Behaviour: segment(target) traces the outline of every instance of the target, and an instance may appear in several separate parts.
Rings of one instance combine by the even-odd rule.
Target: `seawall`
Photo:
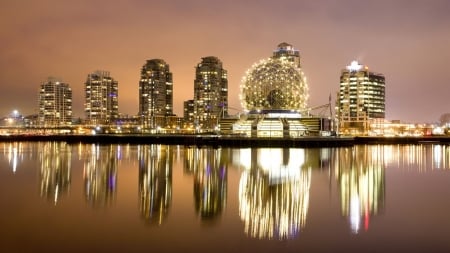
[[[291,138],[253,138],[233,136],[207,135],[107,135],[100,134],[98,135],[18,135],[0,136],[0,142],[32,142],[63,141],[69,143],[121,144],[157,144],[195,146],[236,147],[341,147],[366,144],[374,145],[415,144],[450,144],[450,137],[444,136],[408,137],[313,137]]]

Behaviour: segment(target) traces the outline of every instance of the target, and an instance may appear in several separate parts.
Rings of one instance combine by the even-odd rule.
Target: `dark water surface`
[[[241,149],[152,145],[71,145],[61,142],[19,143],[0,143],[0,252],[423,252],[450,252],[450,147],[443,145],[426,145],[358,146],[346,148],[283,149],[279,148]]]

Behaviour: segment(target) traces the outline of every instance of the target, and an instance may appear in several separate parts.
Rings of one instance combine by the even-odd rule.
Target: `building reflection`
[[[6,143],[3,143],[3,154],[6,158],[11,168],[13,173],[16,173],[20,160],[23,159],[23,151],[24,143],[20,142],[10,142]]]
[[[240,160],[245,170],[242,173],[239,185],[239,213],[244,225],[245,233],[251,237],[262,239],[269,239],[276,238],[282,240],[291,239],[297,236],[305,225],[309,206],[309,194],[311,179],[311,163],[320,163],[319,150],[315,149],[308,150],[302,149],[265,149],[241,149]]]
[[[114,203],[116,198],[117,186],[118,159],[120,152],[120,145],[109,145],[105,146],[92,144],[87,152],[88,155],[85,161],[83,173],[85,197],[87,202],[93,207],[105,207]]]
[[[201,152],[199,152],[199,148],[193,147],[185,147],[184,149],[184,153],[183,166],[184,174],[189,175],[193,175],[194,171],[198,169],[198,162],[200,159]]]
[[[41,197],[46,198],[51,201],[56,205],[60,198],[64,195],[68,193],[71,180],[71,146],[63,142],[46,142],[38,144],[40,168],[40,193]]]
[[[172,173],[173,155],[172,155],[174,146],[158,145],[145,145],[139,147],[139,201],[141,216],[145,221],[151,224],[161,225],[163,221],[166,217],[172,200]]]
[[[394,163],[401,168],[410,170],[412,168],[421,172],[424,172],[434,170],[450,170],[450,146],[446,145],[438,144],[421,144],[419,145],[404,145],[388,146],[384,146],[385,160],[385,164]]]
[[[341,208],[342,215],[349,218],[350,227],[353,233],[359,233],[362,227],[366,232],[369,228],[371,218],[384,210],[385,198],[385,182],[384,151],[383,146],[355,146],[351,148],[344,148],[336,149],[337,154],[336,159],[336,175],[340,192]]]
[[[226,205],[227,193],[227,182],[228,154],[224,149],[190,147],[185,149],[185,172],[194,176],[194,198],[196,211],[200,218],[204,221],[216,220],[221,214]]]

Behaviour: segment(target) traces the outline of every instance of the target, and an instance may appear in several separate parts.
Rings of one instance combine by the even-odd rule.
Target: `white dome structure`
[[[292,111],[302,111],[306,109],[308,96],[308,87],[305,76],[301,70],[292,62],[288,61],[285,57],[277,58],[272,57],[261,61],[250,68],[242,79],[241,86],[241,102],[244,109],[250,112],[259,111],[281,110]]]
[[[262,60],[252,66],[246,73],[241,82],[240,89],[240,96],[241,104],[245,112],[244,114],[240,114],[238,119],[230,127],[230,133],[251,137],[286,138],[295,138],[310,135],[320,135],[323,130],[327,130],[331,124],[329,119],[325,119],[321,117],[312,117],[311,110],[307,105],[309,94],[308,85],[303,71],[302,73],[300,52],[291,45],[285,42],[279,44],[277,48],[273,53],[272,57]],[[226,134],[226,123],[221,125],[221,131]]]

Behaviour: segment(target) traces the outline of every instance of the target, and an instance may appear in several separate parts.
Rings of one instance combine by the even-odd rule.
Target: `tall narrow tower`
[[[118,106],[118,82],[113,79],[108,71],[95,71],[94,73],[88,74],[85,84],[85,109],[86,123],[92,125],[105,125],[113,123],[119,117]]]
[[[219,119],[228,115],[228,86],[227,71],[223,69],[222,62],[217,57],[211,56],[203,57],[201,62],[196,67],[196,77],[194,81],[194,123],[195,125],[204,129],[213,129],[218,126]]]
[[[337,106],[337,112],[339,132],[344,134],[359,135],[367,134],[369,127],[369,123],[373,120],[380,120],[385,118],[385,78],[382,74],[369,71],[369,67],[360,64],[354,60],[351,64],[341,71],[340,82],[340,88],[338,93]]]
[[[141,74],[141,78],[139,84],[139,114],[143,121],[144,127],[152,129],[156,127],[155,121],[155,117],[164,117],[173,115],[173,87],[172,74],[169,69],[169,65],[162,59],[153,59],[151,60],[147,60],[146,64],[142,67]]]
[[[49,77],[47,81],[43,82],[40,87],[39,98],[39,107],[38,122],[39,126],[48,127],[55,127],[68,126],[72,124],[72,91],[68,84],[62,82],[55,78]]]

